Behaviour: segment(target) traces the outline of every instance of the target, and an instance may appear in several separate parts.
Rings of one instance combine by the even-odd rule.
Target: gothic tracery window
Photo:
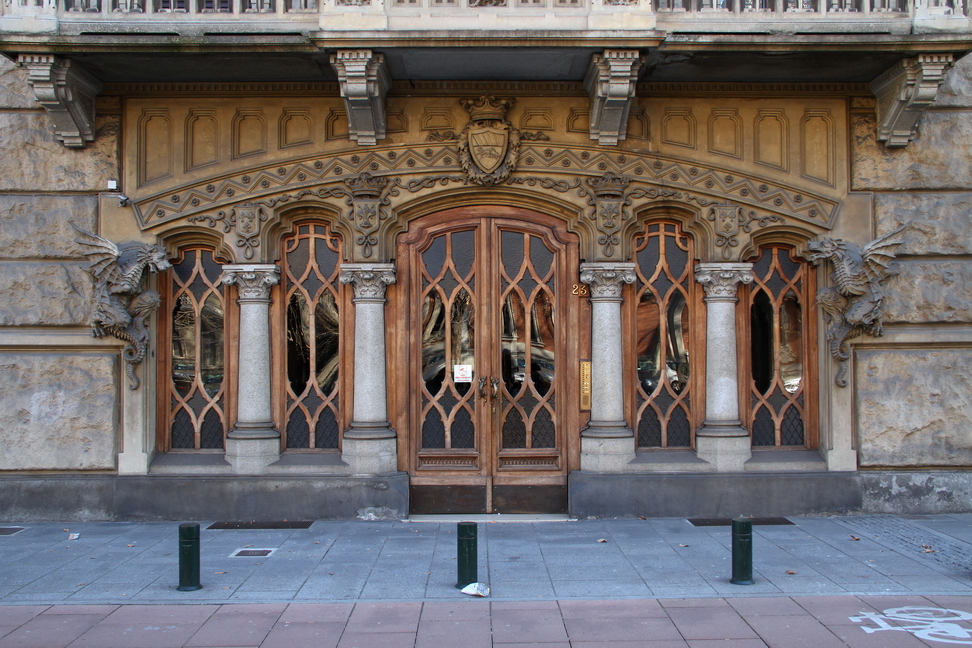
[[[688,448],[693,446],[696,423],[693,411],[693,373],[697,371],[695,336],[698,319],[693,271],[694,250],[691,237],[682,231],[679,224],[666,221],[651,221],[635,239],[636,282],[633,303],[636,339],[632,369],[635,373],[633,426],[636,432],[638,448]]]

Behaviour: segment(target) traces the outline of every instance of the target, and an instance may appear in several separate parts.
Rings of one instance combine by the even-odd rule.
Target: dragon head
[[[143,259],[147,267],[154,272],[160,272],[168,269],[172,266],[168,260],[168,256],[163,246],[156,245],[147,246],[143,253],[144,255]]]
[[[828,237],[824,237],[818,240],[807,242],[807,248],[810,253],[809,260],[816,265],[823,261],[837,256],[843,247],[841,239],[835,239]]]

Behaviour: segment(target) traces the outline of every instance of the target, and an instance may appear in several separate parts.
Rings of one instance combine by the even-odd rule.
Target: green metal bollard
[[[185,523],[179,525],[179,582],[178,591],[193,591],[201,589],[200,578],[200,526],[196,523]]]
[[[738,585],[749,585],[754,584],[753,575],[752,531],[752,521],[745,518],[740,518],[732,520],[732,576],[730,583]]]
[[[473,522],[458,522],[457,527],[457,561],[458,579],[456,587],[461,589],[470,584],[478,581],[478,525]]]

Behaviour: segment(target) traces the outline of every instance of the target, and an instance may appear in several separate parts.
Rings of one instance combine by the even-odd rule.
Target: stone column
[[[271,400],[271,377],[269,311],[271,288],[279,282],[279,269],[271,264],[223,265],[222,283],[237,286],[239,310],[238,394],[237,420],[227,439],[226,458],[238,474],[260,474],[265,472],[268,465],[279,459],[280,432],[273,426]]]
[[[696,267],[696,280],[704,286],[706,309],[706,406],[703,426],[696,432],[696,447],[698,457],[712,464],[717,472],[739,472],[751,457],[751,444],[748,432],[739,420],[736,319],[737,289],[739,283],[749,284],[753,280],[752,263],[702,263]]]
[[[624,384],[622,342],[621,310],[623,285],[635,281],[634,264],[614,262],[581,263],[580,281],[589,286],[592,307],[591,414],[589,425],[581,434],[581,470],[606,473],[624,472],[626,465],[634,459],[635,447],[634,433],[625,421],[623,393]]]
[[[341,266],[340,283],[352,285],[354,290],[355,320],[354,345],[354,400],[351,427],[343,433],[342,458],[350,466],[352,474],[377,474],[397,471],[397,436],[387,418],[386,361],[384,308],[386,287],[396,281],[394,265],[385,263],[346,263]]]

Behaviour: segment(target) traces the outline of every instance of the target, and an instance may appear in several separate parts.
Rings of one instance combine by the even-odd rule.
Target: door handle
[[[498,396],[499,390],[500,380],[497,378],[492,378],[491,381],[492,388],[491,399],[496,400]]]
[[[486,385],[488,378],[486,377],[478,377],[478,396],[485,401],[489,399],[489,397],[486,392]]]

